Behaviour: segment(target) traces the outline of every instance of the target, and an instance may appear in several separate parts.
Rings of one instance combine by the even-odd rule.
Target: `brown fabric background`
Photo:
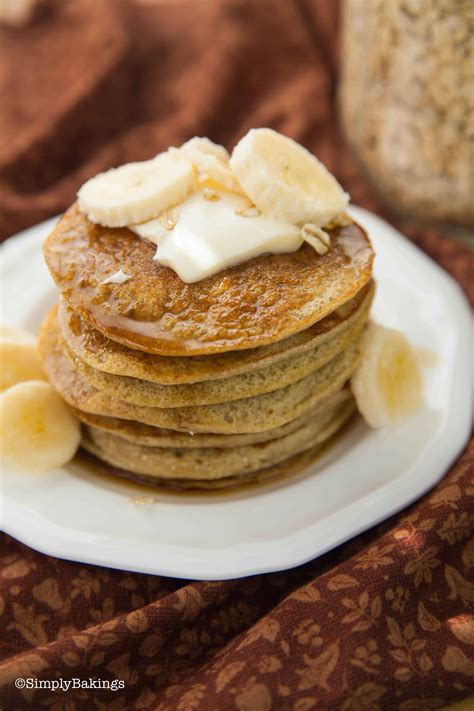
[[[0,588],[1,641],[0,694],[3,709],[47,708],[55,711],[135,709],[169,711],[207,711],[217,709],[319,711],[427,711],[468,696],[473,687],[474,601],[473,478],[473,442],[434,491],[396,517],[319,559],[291,571],[226,582],[193,582],[127,573],[45,557],[5,535],[0,548]],[[250,126],[269,125],[291,135],[315,151],[351,193],[354,202],[382,212],[345,147],[337,125],[335,97],[337,74],[337,3],[327,0],[183,0],[133,3],[125,0],[51,0],[27,30],[0,28],[0,230],[3,238],[66,208],[85,178],[111,165],[147,157],[194,134],[205,135],[231,146]],[[473,300],[472,256],[466,248],[433,230],[403,225],[404,231],[457,279]],[[13,683],[16,677],[124,679],[124,691],[16,692]]]

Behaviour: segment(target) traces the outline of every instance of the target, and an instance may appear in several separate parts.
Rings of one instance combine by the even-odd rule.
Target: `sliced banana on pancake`
[[[321,227],[325,225],[346,209],[349,198],[337,181],[319,160],[301,145],[269,128],[251,129],[235,147],[231,156],[230,165],[244,191],[260,210],[266,215],[300,225],[308,223]]]
[[[119,227],[150,220],[185,199],[195,189],[195,172],[191,162],[174,149],[160,154],[151,160],[127,164],[115,169],[111,169],[92,178],[81,187],[78,193],[78,199],[80,208],[92,222],[111,227]]]
[[[206,183],[206,179],[211,181],[217,185],[235,192],[242,192],[239,184],[229,165],[229,154],[224,146],[219,145],[204,137],[194,137],[182,145],[179,151],[193,164],[200,174],[200,179]]]
[[[362,339],[362,356],[360,364],[351,381],[358,408],[368,424],[375,428],[380,428],[400,423],[413,414],[422,405],[423,393],[422,375],[416,351],[401,332],[371,323]]]
[[[34,473],[50,471],[65,464],[72,459],[79,445],[80,439],[80,424],[64,401],[56,392],[51,385],[43,381],[32,380],[14,385],[0,395],[0,436],[1,454],[21,470]]]
[[[214,143],[213,141],[206,137],[201,137],[195,136],[184,143],[179,150],[189,157],[208,156],[213,156],[222,162],[228,162],[231,156],[223,145]]]
[[[0,329],[0,392],[20,382],[28,380],[44,380],[46,379],[36,347],[36,339],[30,334],[20,330],[2,326]]]

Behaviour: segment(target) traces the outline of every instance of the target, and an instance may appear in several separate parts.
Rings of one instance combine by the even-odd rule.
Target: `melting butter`
[[[162,265],[172,268],[185,283],[196,282],[230,267],[266,253],[280,254],[296,251],[303,243],[300,228],[284,221],[266,218],[247,209],[249,203],[245,198],[233,193],[215,190],[218,199],[208,200],[202,192],[195,193],[185,201],[173,209],[174,217],[171,230],[163,219],[158,218],[142,224],[129,226],[130,230],[157,245],[157,251],[154,259]]]

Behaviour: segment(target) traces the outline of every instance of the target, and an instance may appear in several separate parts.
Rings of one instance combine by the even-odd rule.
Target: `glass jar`
[[[474,0],[345,0],[342,19],[341,79],[339,98],[344,132],[360,163],[381,197],[397,212],[424,220],[474,227],[474,125],[473,121],[474,83]]]

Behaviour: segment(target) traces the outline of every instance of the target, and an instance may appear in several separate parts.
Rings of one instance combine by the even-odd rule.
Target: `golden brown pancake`
[[[42,327],[39,338],[39,349],[45,371],[52,384],[68,403],[74,407],[91,413],[137,421],[154,426],[186,432],[208,432],[230,434],[265,431],[281,426],[310,410],[343,387],[357,366],[359,358],[359,347],[357,342],[353,343],[344,351],[324,366],[297,382],[273,392],[233,402],[212,405],[175,408],[143,407],[120,400],[94,388],[72,367],[59,346],[59,334],[56,316],[57,310],[54,306]]]
[[[267,367],[223,379],[205,381],[201,383],[170,385],[163,385],[134,378],[108,374],[90,367],[72,353],[60,332],[59,337],[61,349],[73,366],[85,379],[92,386],[115,398],[141,406],[154,407],[182,407],[223,403],[252,397],[271,392],[296,382],[323,366],[348,347],[352,341],[358,340],[365,325],[364,320],[353,324],[337,336],[328,340],[316,348],[279,361]]]
[[[310,411],[280,427],[262,432],[229,435],[208,433],[198,433],[192,434],[154,427],[134,421],[96,415],[73,408],[74,414],[85,424],[97,429],[109,432],[135,444],[154,447],[189,448],[193,449],[207,447],[228,448],[245,446],[275,439],[285,436],[306,425],[309,420],[315,420],[327,411],[342,405],[352,398],[352,393],[349,387],[345,387],[317,405],[315,409]]]
[[[95,454],[100,453],[101,458],[116,466],[134,473],[167,479],[171,478],[200,479],[208,480],[246,474],[278,463],[287,458],[321,443],[347,419],[356,410],[353,398],[342,405],[330,409],[318,418],[311,419],[301,428],[283,437],[257,444],[231,448],[209,448],[191,449],[187,448],[151,447],[134,444],[115,435],[89,427],[85,429],[84,446]]]
[[[74,204],[65,214],[44,244],[44,254],[49,269],[59,289],[75,311],[106,336],[130,347],[161,355],[187,356],[246,349],[273,343],[305,329],[323,318],[357,294],[370,279],[374,254],[366,233],[355,223],[330,229],[331,249],[321,257],[307,243],[292,254],[262,255],[193,284],[184,284],[174,271],[153,261],[155,246],[126,229],[106,228],[89,222]],[[101,282],[121,269],[131,278],[123,284],[105,284]]]
[[[197,488],[204,489],[223,488],[244,483],[250,480],[254,482],[268,481],[279,476],[297,473],[311,462],[322,445],[330,439],[351,417],[355,411],[355,405],[352,400],[344,405],[315,433],[307,438],[304,444],[292,445],[295,451],[291,452],[281,440],[247,448],[249,457],[248,461],[243,461],[243,455],[236,457],[236,450],[190,450],[193,454],[186,465],[182,464],[176,450],[165,451],[161,454],[152,448],[142,448],[127,443],[124,453],[111,442],[96,441],[86,433],[83,440],[83,447],[107,464],[105,470],[116,475],[149,484],[170,484],[175,488]],[[172,471],[163,466],[164,459]],[[274,459],[273,464],[268,464],[268,459]],[[266,453],[272,447],[274,451]],[[258,461],[262,466],[258,469]],[[199,479],[199,474],[205,475]]]
[[[160,356],[129,348],[107,338],[74,312],[64,299],[59,300],[58,319],[61,332],[71,351],[82,361],[91,367],[106,373],[136,378],[165,385],[191,383],[230,377],[265,367],[322,345],[327,340],[337,338],[354,323],[363,321],[367,318],[375,290],[374,284],[371,280],[358,294],[323,319],[304,330],[273,344],[256,348],[204,356],[182,357]]]
[[[216,494],[223,490],[236,489],[285,480],[303,473],[306,468],[314,461],[325,448],[326,443],[338,435],[336,430],[327,437],[326,441],[270,467],[241,476],[232,476],[214,480],[190,479],[162,479],[158,477],[150,477],[133,473],[122,469],[102,460],[98,449],[93,453],[94,444],[88,447],[87,458],[91,459],[96,470],[108,476],[112,476],[150,486],[154,486],[171,491]],[[342,422],[339,427],[341,431],[347,422]],[[352,419],[348,415],[347,423]]]

